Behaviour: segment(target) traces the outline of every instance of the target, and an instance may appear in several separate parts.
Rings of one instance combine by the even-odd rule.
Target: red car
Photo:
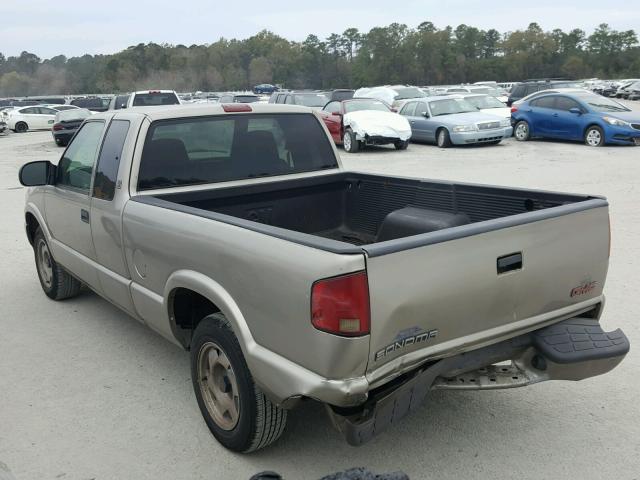
[[[329,102],[320,113],[335,143],[343,145],[346,152],[355,153],[362,147],[366,145],[377,145],[392,144],[401,151],[407,148],[411,134],[410,126],[406,118],[398,114],[382,100],[367,98],[353,98],[353,99]]]

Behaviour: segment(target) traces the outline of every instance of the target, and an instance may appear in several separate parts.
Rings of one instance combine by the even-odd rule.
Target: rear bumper
[[[578,380],[606,373],[616,367],[630,350],[629,341],[621,330],[604,332],[596,319],[575,317],[550,326],[492,345],[427,364],[407,374],[400,379],[371,392],[367,401],[363,406],[355,408],[327,407],[333,422],[351,445],[361,445],[420,406],[431,389],[490,389],[519,387],[549,380]],[[511,365],[493,365],[511,359]]]
[[[497,141],[511,137],[513,130],[511,126],[503,128],[483,131],[465,132],[451,132],[450,136],[452,143],[457,145],[492,142]]]

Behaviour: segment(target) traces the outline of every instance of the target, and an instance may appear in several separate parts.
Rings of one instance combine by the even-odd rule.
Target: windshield
[[[608,98],[586,92],[575,94],[576,97],[589,106],[592,111],[599,112],[628,112],[632,110],[619,103]]]
[[[477,112],[477,108],[466,100],[461,98],[454,98],[448,99],[437,100],[429,102],[431,112],[434,117],[436,116],[472,112]]]
[[[396,100],[406,99],[413,98],[423,98],[427,96],[423,91],[416,87],[405,87],[401,88],[393,88],[397,93]]]
[[[465,97],[465,100],[474,106],[479,109],[498,108],[504,108],[506,104],[504,104],[496,98],[492,96],[488,95],[480,95],[478,96],[473,96]]]
[[[148,92],[150,93],[135,94],[133,102],[133,106],[147,106],[170,105],[174,105],[180,103],[176,95],[172,92],[165,93],[157,92]]]
[[[163,188],[181,185],[191,185],[316,171],[338,167],[332,145],[321,124],[313,114],[254,114],[173,119],[154,122],[149,129],[143,149],[139,173],[139,189]]]
[[[299,95],[294,95],[294,101],[296,105],[311,107],[322,107],[327,104],[329,100],[327,96],[323,94],[307,94],[303,95],[297,94]]]
[[[344,107],[346,113],[350,113],[358,111],[369,110],[373,110],[389,112],[390,110],[388,106],[382,102],[377,100],[352,100],[354,101],[345,102]]]

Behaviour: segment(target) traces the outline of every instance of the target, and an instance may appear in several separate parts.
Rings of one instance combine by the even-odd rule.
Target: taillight
[[[63,130],[65,128],[60,124],[54,124],[52,128],[55,131]]]
[[[252,108],[247,104],[241,103],[235,103],[231,104],[222,104],[222,107],[225,112],[251,112]]]
[[[511,108],[511,113],[514,113],[518,111],[518,107],[516,105],[512,105]]]
[[[370,334],[369,292],[366,272],[359,272],[317,281],[312,285],[311,302],[311,320],[314,327],[325,332],[343,336],[360,336]]]

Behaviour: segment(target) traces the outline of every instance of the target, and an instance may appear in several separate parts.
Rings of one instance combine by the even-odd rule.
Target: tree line
[[[171,88],[181,91],[207,91],[244,90],[261,83],[274,83],[289,88],[325,89],[402,83],[417,85],[453,84],[486,80],[517,81],[529,78],[565,77],[570,78],[620,78],[640,76],[640,48],[635,30],[618,31],[603,23],[589,35],[581,29],[544,31],[537,23],[531,23],[527,29],[501,33],[494,29],[484,30],[462,24],[456,27],[438,28],[427,20],[414,28],[398,23],[372,28],[367,34],[351,27],[340,34],[333,34],[323,40],[311,34],[302,42],[291,41],[266,30],[243,40],[222,38],[211,44],[199,45],[139,44],[114,54],[86,55],[68,58],[63,55],[44,60],[24,50],[19,56],[6,57],[0,52],[0,96],[15,96],[84,93],[111,93],[153,88]]]

